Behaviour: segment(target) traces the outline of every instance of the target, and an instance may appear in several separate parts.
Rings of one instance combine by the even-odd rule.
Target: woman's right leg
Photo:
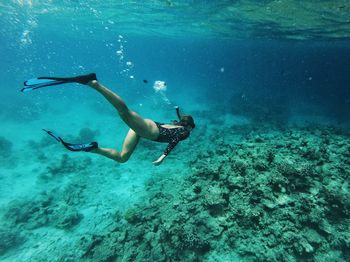
[[[135,112],[130,110],[120,96],[110,90],[101,84],[97,80],[93,80],[88,83],[89,86],[93,88],[105,97],[117,110],[120,116],[125,123],[140,136],[148,139],[153,140],[157,138],[159,134],[159,130],[156,124],[152,120],[144,119]]]
[[[121,163],[125,162],[129,159],[137,145],[140,138],[140,136],[135,133],[132,129],[130,129],[124,140],[124,141],[121,153],[116,150],[108,148],[99,148],[101,147],[91,150],[90,152],[102,155],[109,158]]]

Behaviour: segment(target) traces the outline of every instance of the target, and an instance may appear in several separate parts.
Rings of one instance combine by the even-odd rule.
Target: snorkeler
[[[89,74],[80,76],[66,78],[50,77],[40,77],[23,82],[25,87],[20,91],[25,92],[43,87],[69,83],[78,83],[90,86],[104,96],[114,107],[118,112],[120,117],[130,128],[123,142],[122,150],[118,151],[110,148],[105,148],[99,147],[97,142],[93,142],[85,144],[73,144],[65,142],[63,139],[57,136],[50,131],[44,129],[44,131],[61,143],[69,150],[74,151],[82,151],[96,153],[121,163],[126,162],[130,157],[134,151],[138,143],[140,138],[143,138],[157,142],[168,143],[168,145],[163,153],[157,160],[153,161],[153,165],[160,165],[173,148],[177,145],[179,141],[187,139],[195,125],[193,118],[189,115],[181,115],[177,106],[176,111],[179,120],[171,124],[164,124],[156,122],[150,119],[144,119],[135,112],[129,109],[121,97],[98,82],[96,74]]]

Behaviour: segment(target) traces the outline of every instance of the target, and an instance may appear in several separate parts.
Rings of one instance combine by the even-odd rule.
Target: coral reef
[[[350,167],[347,159],[350,142],[346,137],[328,133],[316,128],[299,130],[293,129],[285,133],[252,129],[243,135],[244,139],[226,145],[224,141],[217,141],[213,147],[199,153],[189,163],[192,173],[183,179],[174,177],[165,181],[150,180],[147,186],[149,196],[141,203],[132,207],[116,220],[114,229],[107,234],[98,236],[85,236],[83,241],[77,246],[82,250],[83,258],[102,261],[112,260],[119,261],[142,261],[146,260],[159,261],[198,261],[206,259],[215,259],[220,254],[245,261],[322,261],[326,258],[338,261],[350,261],[350,239],[347,233],[350,223],[350,193],[347,178],[350,173]],[[328,140],[328,145],[324,145],[324,140]],[[343,144],[342,148],[338,147],[339,142]]]
[[[53,226],[60,229],[69,229],[78,224],[82,218],[82,215],[78,213],[77,209],[73,206],[70,206],[65,203],[61,202],[50,208],[52,209],[52,213],[49,217],[49,221],[51,224]]]
[[[15,200],[9,203],[4,218],[9,222],[14,225],[20,225],[28,229],[34,229],[43,226],[47,224],[49,220],[48,216],[50,212],[48,210],[50,205],[52,201],[52,198],[46,195],[42,195],[32,200]]]
[[[12,148],[13,146],[12,142],[7,139],[4,137],[0,136],[0,157],[2,157],[6,158],[10,156],[12,152]]]
[[[24,242],[25,240],[24,238],[18,230],[12,228],[7,225],[3,225],[1,226],[0,227],[0,255],[2,255],[5,253],[9,250],[15,248]]]
[[[45,171],[40,174],[39,178],[45,181],[48,181],[54,177],[58,177],[62,176],[66,174],[74,173],[78,173],[87,169],[91,164],[91,159],[90,157],[86,157],[82,159],[82,161],[79,159],[73,158],[67,154],[62,154],[61,160],[59,162],[55,161],[53,162],[49,162]],[[38,155],[43,159],[49,160],[43,152],[43,155]]]
[[[30,200],[15,200],[9,203],[4,218],[15,227],[26,229],[33,229],[45,226],[51,226],[62,229],[69,229],[78,224],[82,217],[77,211],[74,206],[69,205],[65,202],[55,199],[51,196],[46,194],[41,194],[40,196]]]
[[[2,210],[3,216],[1,221],[6,221],[6,227],[4,226],[0,227],[0,255],[4,254],[10,249],[18,246],[31,236],[33,230],[45,227],[50,227],[67,231],[73,230],[74,226],[79,224],[83,216],[78,210],[77,206],[81,203],[81,192],[84,185],[69,184],[65,188],[52,189],[50,193],[44,192],[33,198],[25,199],[20,199],[12,201],[5,207]]]
[[[28,239],[33,229],[49,227],[70,232],[79,224],[79,232],[70,241],[67,253],[72,260],[103,261],[341,261],[350,261],[350,240],[348,233],[350,222],[350,191],[348,179],[350,172],[350,137],[348,131],[325,127],[286,128],[281,130],[272,128],[267,129],[248,126],[227,128],[227,133],[218,138],[214,134],[220,130],[201,132],[199,136],[211,142],[202,147],[195,145],[189,149],[179,148],[180,153],[190,155],[183,163],[184,169],[159,168],[145,184],[145,194],[141,200],[128,207],[123,213],[114,206],[101,207],[104,213],[99,221],[91,209],[87,210],[89,195],[93,194],[95,186],[90,186],[85,167],[92,159],[86,158],[76,159],[64,154],[59,162],[49,162],[47,170],[41,174],[41,182],[47,185],[54,180],[69,180],[68,184],[55,188],[32,199],[12,201],[5,209],[4,218],[10,231],[0,230],[4,240],[0,245],[0,251],[4,253]],[[79,210],[85,203],[84,214],[89,215],[90,227],[81,228],[79,223],[83,217]],[[150,152],[145,142],[144,152],[139,154],[140,159]],[[56,257],[63,260],[65,255],[54,249]],[[45,255],[37,255],[38,260]]]

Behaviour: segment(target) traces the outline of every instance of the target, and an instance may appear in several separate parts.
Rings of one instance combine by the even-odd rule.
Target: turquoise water
[[[350,135],[349,131],[350,91],[349,3],[345,1],[223,1],[119,1],[0,1],[0,70],[1,84],[0,117],[0,261],[349,261],[350,191],[348,179],[350,174]],[[87,86],[72,84],[53,86],[24,93],[20,92],[24,81],[39,76],[72,76],[96,71],[99,81],[121,96],[129,106],[143,117],[166,123],[176,118],[175,105],[194,117],[196,126],[189,139],[180,142],[160,166],[151,165],[165,150],[166,145],[145,140],[141,140],[130,160],[121,164],[94,154],[66,151],[60,144],[43,132],[41,128],[50,129],[72,143],[99,142],[100,146],[120,149],[128,128],[108,102],[99,94]],[[167,89],[159,93],[154,89],[154,81],[166,81]]]

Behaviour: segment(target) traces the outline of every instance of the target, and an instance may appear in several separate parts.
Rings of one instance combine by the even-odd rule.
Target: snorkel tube
[[[179,124],[182,119],[180,111],[179,106],[175,106],[174,108],[175,108],[178,119],[179,120],[171,120],[172,123],[176,125],[177,124]]]
[[[179,106],[175,106],[177,116],[178,116],[179,121],[181,121],[181,116]]]

